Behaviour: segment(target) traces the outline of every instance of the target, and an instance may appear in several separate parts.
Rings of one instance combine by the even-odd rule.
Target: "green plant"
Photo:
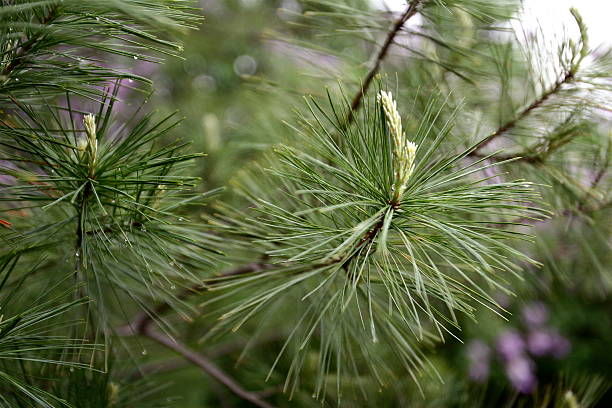
[[[525,302],[547,298],[574,311],[605,309],[609,301],[609,179],[610,140],[603,111],[610,96],[611,52],[592,49],[583,17],[571,9],[577,33],[550,47],[542,36],[505,36],[519,8],[514,0],[412,0],[398,16],[379,11],[365,0],[281,2],[292,10],[275,11],[278,2],[263,2],[254,8],[228,0],[209,19],[213,28],[252,42],[201,40],[193,30],[202,21],[193,2],[180,0],[124,1],[4,0],[0,12],[0,225],[0,406],[31,407],[240,406],[453,406],[502,402],[510,406],[594,406],[610,387],[605,373],[584,373],[585,355],[548,365],[572,372],[568,377],[539,372],[542,384],[519,382],[516,363],[530,376],[539,349],[520,344],[514,356],[500,344],[500,359],[514,388],[505,386],[504,374],[493,373],[488,388],[466,381],[461,340],[502,341],[504,333],[521,343],[509,296]],[[202,49],[206,55],[232,54],[230,67],[216,66],[194,51]],[[160,62],[169,55],[167,73],[138,64]],[[202,387],[193,387],[194,367],[208,376]],[[555,328],[579,331],[556,314]],[[249,28],[273,26],[255,41]],[[187,38],[186,61],[180,60],[184,47],[174,40],[179,34]],[[580,298],[585,308],[561,300],[570,293]],[[189,113],[184,127],[174,111],[177,107]],[[226,106],[231,127],[221,123],[221,106]],[[173,369],[175,385],[159,386]],[[272,24],[260,15],[281,16]],[[162,79],[157,97],[153,77]],[[198,151],[203,145],[211,151],[208,157]],[[174,393],[184,400],[163,398]]]

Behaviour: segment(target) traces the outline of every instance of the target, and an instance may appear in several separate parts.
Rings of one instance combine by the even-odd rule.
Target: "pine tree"
[[[571,9],[573,31],[555,43],[541,34],[529,35],[516,24],[521,4],[512,0],[411,0],[401,13],[383,12],[364,0],[281,2],[266,2],[231,16],[213,11],[202,26],[201,10],[190,0],[3,0],[0,12],[0,152],[0,407],[312,406],[595,406],[611,387],[600,342],[609,341],[610,271],[610,155],[609,108],[612,53],[590,44],[588,28],[577,9]],[[259,24],[271,26],[253,51],[270,64],[259,72],[253,56],[236,57],[231,69],[241,76],[238,90],[225,85],[221,92],[239,112],[230,142],[220,137],[218,118],[193,101],[210,103],[210,75],[197,75],[188,87],[161,96],[150,67],[158,63],[178,85],[204,62],[193,50],[239,47],[231,35]],[[568,340],[547,325],[548,307],[535,301],[524,307],[521,324],[520,302],[548,299],[568,331],[592,330],[597,341],[571,344],[596,358],[577,357],[548,365],[565,373],[546,374],[538,385],[533,373],[535,357],[566,355]],[[494,340],[511,387],[495,376],[482,386],[490,371],[491,349]],[[479,372],[466,379],[465,350]],[[587,312],[605,324],[582,322],[574,317]],[[254,20],[260,12],[281,17],[273,23]],[[208,24],[229,38],[206,38]],[[232,10],[235,1],[217,3]]]

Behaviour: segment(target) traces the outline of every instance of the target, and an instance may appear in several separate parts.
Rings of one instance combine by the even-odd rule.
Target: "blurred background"
[[[193,142],[192,149],[209,155],[198,163],[197,172],[203,179],[202,190],[229,185],[222,199],[232,202],[240,201],[231,191],[232,181],[249,163],[259,161],[275,143],[284,142],[294,109],[303,110],[302,95],[324,97],[326,86],[337,92],[339,79],[348,98],[356,92],[391,21],[406,8],[405,2],[393,0],[313,1],[281,0],[200,0],[204,22],[199,30],[187,33],[183,59],[169,58],[162,64],[118,61],[125,69],[153,79],[154,94],[135,84],[123,84],[121,114],[129,115],[146,99],[147,107],[165,113],[177,110],[186,118],[176,135]],[[546,264],[542,269],[529,269],[523,279],[512,283],[516,296],[498,293],[498,302],[510,312],[502,316],[483,310],[479,323],[466,321],[459,341],[451,339],[428,352],[445,383],[426,379],[422,385],[428,406],[497,406],[503,402],[518,406],[552,406],[545,403],[567,383],[600,401],[594,406],[612,406],[612,396],[608,390],[612,376],[612,278],[610,272],[610,218],[603,213],[586,223],[566,216],[537,226],[536,249],[531,248],[531,255]],[[520,1],[483,2],[481,20],[461,10],[459,0],[453,14],[414,18],[404,29],[383,66],[387,82],[399,91],[400,107],[419,102],[420,95],[453,91],[453,102],[462,103],[460,128],[467,128],[466,135],[487,134],[471,129],[476,120],[492,129],[500,118],[537,94],[538,87],[525,84],[530,69],[524,50],[538,50],[544,62],[538,73],[544,88],[555,74],[556,43],[579,32],[569,12],[570,1],[529,0],[522,9]],[[179,397],[176,407],[216,407],[223,400],[227,406],[243,406],[215,386],[195,369],[177,362],[157,375],[158,381],[170,383],[162,394]],[[262,380],[283,341],[273,338],[254,348],[236,365],[242,349],[239,345],[210,352],[249,389],[267,389],[273,394],[279,391],[275,384],[282,384],[282,368],[267,385]],[[594,53],[604,55],[612,37],[609,27],[612,5],[609,1],[574,1],[585,19]],[[408,378],[392,390],[393,396],[377,395],[370,406],[404,406],[422,406],[419,392]],[[591,138],[610,138],[609,106],[604,100],[591,118]],[[320,406],[305,393],[296,395],[293,405],[279,396],[275,404],[297,406]],[[550,45],[550,53],[534,47],[532,41]],[[583,148],[596,158],[600,147]],[[433,38],[451,38],[451,48]],[[237,336],[245,342],[249,338],[248,331]],[[522,166],[515,172],[531,172]],[[148,356],[152,361],[162,356]]]

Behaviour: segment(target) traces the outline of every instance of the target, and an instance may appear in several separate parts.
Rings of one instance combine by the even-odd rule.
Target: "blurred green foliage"
[[[277,199],[276,207],[302,199],[281,196],[287,192],[276,178],[265,191],[257,177],[264,177],[279,143],[306,150],[292,129],[297,117],[312,119],[303,96],[325,101],[328,94],[349,104],[361,86],[398,14],[376,8],[368,0],[200,0],[195,12],[204,18],[198,29],[184,32],[182,48],[172,42],[172,54],[161,65],[146,61],[155,49],[138,48],[139,55],[87,50],[87,62],[59,58],[57,63],[77,75],[98,75],[94,64],[108,65],[101,80],[118,84],[113,120],[120,126],[151,111],[159,119],[178,111],[183,120],[178,127],[151,142],[174,158],[173,142],[185,148],[185,160],[207,154],[179,172],[201,193],[224,188],[205,203],[188,198],[179,206],[155,208],[154,216],[167,221],[156,231],[139,218],[148,211],[133,210],[118,229],[130,226],[128,239],[145,243],[139,251],[128,251],[120,241],[97,237],[96,245],[117,244],[121,269],[130,276],[136,258],[156,264],[162,283],[133,285],[124,277],[119,295],[111,284],[95,293],[93,305],[75,317],[92,323],[84,331],[110,348],[93,363],[98,372],[74,367],[57,369],[7,362],[0,370],[35,379],[76,407],[251,407],[201,370],[147,337],[119,335],[127,319],[144,308],[154,315],[159,301],[174,311],[157,322],[163,331],[209,358],[247,390],[258,390],[265,400],[278,407],[494,407],[604,407],[612,405],[612,308],[610,158],[611,133],[609,119],[611,51],[589,49],[580,33],[551,46],[536,32],[514,30],[521,2],[510,0],[428,0],[400,31],[374,82],[394,91],[409,138],[420,133],[419,122],[428,112],[438,112],[430,127],[435,136],[445,131],[439,123],[452,123],[448,139],[435,149],[439,157],[448,157],[492,135],[496,141],[464,159],[502,164],[480,172],[492,182],[521,179],[536,183],[543,199],[537,203],[553,213],[552,219],[519,219],[535,228],[518,227],[535,238],[514,246],[543,265],[539,268],[523,261],[521,278],[497,271],[505,289],[488,287],[498,305],[476,307],[471,313],[457,314],[457,324],[443,342],[428,338],[418,346],[429,362],[413,379],[389,349],[377,344],[376,362],[398,375],[382,378],[383,386],[364,374],[346,376],[343,389],[333,369],[322,376],[320,367],[324,338],[315,335],[310,348],[286,342],[307,305],[298,293],[269,304],[234,333],[220,328],[219,318],[249,296],[213,291],[218,274],[234,265],[269,262],[271,240],[257,234],[264,219],[241,217],[255,206],[238,191]],[[21,302],[31,301],[60,275],[57,291],[71,285],[73,236],[47,232],[27,206],[15,208],[22,197],[3,195],[15,232],[1,225],[4,243],[18,243],[19,227],[47,238],[38,253],[24,250],[26,261],[37,265],[8,282],[7,287],[19,291],[26,275],[46,276],[33,282]],[[7,81],[2,89],[2,107],[10,106],[9,87],[14,86],[38,104],[39,91]],[[59,106],[71,100],[62,94],[100,83],[91,79],[62,84]],[[91,95],[100,95],[100,87],[78,100],[77,116],[97,105]],[[77,216],[57,210],[41,213],[61,226]],[[296,373],[292,357],[301,355],[300,388],[285,380],[288,372]],[[125,160],[157,153],[148,146],[126,152]],[[31,134],[46,134],[39,129],[20,125],[25,146]],[[5,139],[12,137],[16,120],[3,119]],[[58,126],[72,120],[71,136],[79,133],[72,116],[55,118]],[[193,297],[181,295],[193,283],[206,282]],[[228,221],[248,227],[229,233],[219,226]],[[16,169],[5,164],[2,177],[19,175]],[[109,312],[102,319],[89,317],[97,307]],[[325,400],[315,400],[316,384],[325,389]],[[99,264],[115,270],[115,263],[100,256]],[[374,103],[374,85],[361,103]],[[164,14],[152,23],[163,33]],[[147,26],[142,16],[127,24]],[[31,191],[39,180],[29,178],[26,184]],[[281,349],[287,352],[269,372]],[[60,147],[66,163],[74,156]],[[11,249],[3,252],[3,260],[15,256]],[[104,205],[117,204],[110,192]],[[151,180],[143,191],[159,189]],[[0,336],[7,324],[0,314]],[[10,186],[14,179],[2,179],[2,186]],[[168,45],[155,37],[155,47]],[[189,27],[198,19],[185,17]],[[77,65],[90,64],[81,72]]]

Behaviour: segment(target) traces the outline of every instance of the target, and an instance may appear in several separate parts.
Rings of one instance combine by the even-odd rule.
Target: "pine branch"
[[[477,155],[480,150],[488,145],[494,140],[512,130],[517,126],[519,122],[530,116],[533,112],[544,104],[547,100],[561,91],[563,86],[574,81],[584,58],[590,53],[587,31],[586,27],[582,18],[576,9],[572,8],[571,12],[580,31],[580,41],[581,45],[579,49],[575,47],[574,43],[570,41],[569,46],[572,52],[570,60],[564,61],[562,58],[561,63],[564,68],[565,74],[554,83],[549,89],[545,91],[529,105],[513,116],[513,118],[506,122],[491,134],[479,142],[471,153],[471,157]]]
[[[350,110],[344,125],[347,126],[353,121],[355,113],[359,108],[363,98],[367,92],[374,78],[380,69],[381,65],[396,37],[405,23],[417,13],[419,7],[423,0],[412,0],[402,15],[397,19],[388,33],[383,44],[377,54],[372,67],[363,80],[359,90],[352,100]]]
[[[17,68],[24,62],[24,58],[34,47],[36,43],[41,36],[41,32],[39,31],[23,42],[19,47],[17,54],[1,72],[0,76],[8,76]],[[44,18],[40,22],[41,25],[48,25],[56,17],[57,6],[54,6]]]
[[[561,90],[562,86],[571,82],[574,80],[575,74],[574,70],[569,70],[561,79],[557,80],[553,86],[542,94],[542,95],[514,116],[514,118],[506,122],[495,131],[481,141],[469,155],[473,157],[478,157],[480,150],[490,144],[494,140],[510,131],[516,127],[518,123],[530,115],[535,110],[538,108],[552,96],[556,94]]]
[[[260,399],[256,393],[250,392],[244,389],[234,380],[215,365],[206,357],[190,349],[183,344],[156,330],[150,327],[156,317],[160,316],[173,308],[168,302],[162,302],[155,308],[153,313],[149,313],[141,312],[128,324],[117,329],[118,334],[124,336],[140,335],[149,338],[170,349],[176,352],[214,378],[224,385],[239,397],[256,405],[263,408],[272,408],[272,405]],[[220,276],[227,277],[235,276],[259,271],[270,268],[271,265],[255,262],[230,269],[221,273]],[[195,294],[207,288],[203,283],[186,289],[177,297],[180,299],[184,299],[190,295]]]
[[[612,138],[609,138],[607,144],[605,154],[600,168],[595,175],[591,183],[591,189],[597,187],[608,171],[610,166],[611,159],[612,153]]]
[[[150,328],[146,328],[142,335],[176,352],[195,365],[199,367],[206,373],[224,385],[236,395],[246,401],[250,402],[254,405],[263,408],[272,408],[274,406],[264,401],[256,394],[246,390],[232,378],[220,369],[204,356],[192,350],[182,343],[175,340],[160,332]]]
[[[26,294],[22,294],[26,277],[31,276],[36,272],[38,266],[24,267],[18,256],[8,256],[0,260],[0,302],[2,309],[0,316],[0,359],[2,363],[0,370],[0,406],[21,406],[60,407],[71,406],[67,402],[36,380],[35,369],[50,370],[62,367],[78,368],[86,370],[92,367],[76,356],[85,357],[86,353],[95,353],[100,350],[101,345],[81,341],[76,337],[67,337],[63,335],[80,325],[68,315],[75,309],[87,304],[89,300],[80,298],[67,302],[60,301],[72,292],[72,288],[56,294],[57,285],[50,285],[33,298]],[[6,395],[15,403],[7,405]],[[13,274],[20,274],[26,274],[13,280]],[[17,375],[20,370],[23,375]],[[21,298],[16,297],[17,292]]]
[[[276,149],[280,163],[267,170],[276,177],[262,177],[259,173],[245,174],[238,186],[251,205],[247,214],[231,208],[221,216],[229,233],[257,237],[249,246],[259,245],[278,268],[250,276],[222,280],[211,284],[211,290],[246,291],[220,318],[216,330],[237,330],[265,306],[285,299],[301,299],[305,306],[295,311],[295,330],[287,341],[299,344],[292,365],[298,367],[305,357],[307,344],[318,334],[317,344],[325,344],[339,361],[337,371],[349,370],[350,360],[368,358],[372,343],[378,348],[388,347],[398,354],[402,370],[413,376],[425,364],[417,342],[442,336],[459,325],[454,311],[472,316],[471,302],[475,299],[494,304],[486,288],[468,275],[473,275],[490,285],[506,290],[495,271],[517,274],[516,264],[500,262],[500,252],[533,262],[505,242],[523,234],[498,227],[519,216],[537,216],[546,212],[522,203],[539,194],[523,181],[494,184],[469,180],[469,176],[483,169],[481,162],[464,169],[457,165],[471,150],[450,157],[442,156],[440,147],[450,131],[450,123],[437,123],[436,102],[432,102],[408,140],[405,135],[395,103],[385,91],[379,93],[382,109],[373,103],[364,104],[364,120],[343,128],[341,124],[345,116],[335,113],[350,110],[350,102],[337,107],[330,96],[331,116],[313,99],[309,110],[315,119],[302,117],[296,147],[283,146]],[[336,134],[324,127],[328,120],[346,142],[339,146],[334,142]],[[322,362],[318,369],[322,377],[333,370]],[[436,305],[443,301],[450,312],[443,311]],[[334,350],[339,338],[350,339]],[[432,322],[431,333],[424,325],[425,320]],[[368,305],[368,311],[361,310],[361,301]],[[396,371],[389,361],[388,371]],[[402,343],[401,351],[392,347]],[[496,227],[485,226],[492,221]]]
[[[152,311],[148,312],[143,311],[138,314],[126,325],[118,329],[119,335],[129,335],[135,333],[143,333],[148,329],[155,319],[170,311],[173,307],[167,302],[162,302],[155,307]],[[274,266],[260,262],[251,263],[235,267],[220,273],[218,277],[231,277],[269,269]],[[197,294],[206,289],[206,284],[197,284],[183,290],[176,298],[179,300],[183,300],[192,295]]]
[[[189,365],[189,362],[180,357],[176,357],[167,360],[151,362],[140,366],[128,376],[132,379],[142,378],[150,375],[163,373],[180,369]],[[204,353],[207,358],[212,359],[225,356],[237,352],[242,351],[252,340],[242,338],[236,340],[209,347]],[[267,335],[262,338],[258,337],[256,344],[263,344],[278,341],[284,339],[284,333],[276,331]],[[256,394],[262,395],[261,391]]]
[[[110,54],[153,62],[160,62],[159,54],[174,55],[183,47],[169,39],[178,31],[197,26],[200,19],[187,4],[158,0],[149,2],[108,0],[91,0],[84,3],[76,0],[59,1],[55,0],[39,1],[32,0],[3,6],[0,18],[0,36],[2,40],[2,66],[0,70],[0,102],[7,102],[10,96],[29,101],[43,97],[62,95],[67,91],[84,96],[96,98],[103,96],[103,91],[91,85],[107,86],[116,79],[128,79],[150,84],[149,79],[109,65],[106,57]]]
[[[497,162],[501,162],[518,163],[522,162],[537,165],[544,163],[552,154],[562,147],[569,143],[578,136],[584,135],[587,131],[585,130],[586,124],[582,122],[577,124],[575,121],[575,115],[571,114],[560,124],[545,138],[541,141],[519,152],[507,154],[486,154],[478,152],[472,152],[470,156],[480,159],[485,159]]]

